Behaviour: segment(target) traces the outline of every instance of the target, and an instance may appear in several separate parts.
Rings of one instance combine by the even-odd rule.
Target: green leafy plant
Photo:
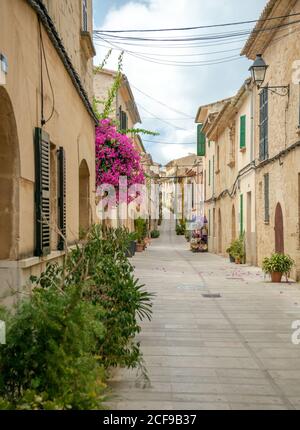
[[[152,230],[151,233],[151,238],[155,239],[160,237],[160,231],[158,230]]]
[[[147,221],[140,217],[134,221],[135,230],[138,243],[142,244],[144,240],[147,236]]]
[[[54,280],[49,288],[36,288],[29,300],[23,301],[14,314],[10,314],[6,319],[7,328],[6,345],[0,346],[0,393],[2,406],[10,409],[101,409],[105,385],[104,380],[104,369],[97,357],[97,344],[102,341],[105,335],[105,329],[100,317],[103,313],[102,306],[92,304],[82,299],[82,289],[71,285],[61,290]]]
[[[106,370],[113,366],[123,366],[140,369],[147,381],[147,376],[139,344],[134,337],[141,329],[139,321],[146,318],[150,320],[152,311],[152,295],[148,293],[134,276],[134,270],[125,254],[133,236],[125,229],[110,229],[100,225],[96,225],[91,228],[83,242],[66,254],[64,265],[50,264],[39,278],[32,277],[33,291],[31,297],[21,303],[14,314],[1,318],[7,322],[7,344],[0,347],[0,409],[101,409],[104,396]]]
[[[230,246],[226,251],[230,255],[236,259],[238,259],[241,261],[245,261],[246,254],[245,251],[245,237],[244,233],[242,234],[240,234],[239,238],[233,241]]]
[[[293,259],[288,255],[279,253],[275,253],[270,256],[271,257],[266,257],[263,261],[262,268],[265,273],[270,274],[276,272],[282,273],[283,274],[287,276],[289,276],[291,270],[295,263]]]
[[[185,235],[186,229],[186,221],[184,219],[180,219],[178,223],[177,221],[176,228],[176,234],[179,235]]]

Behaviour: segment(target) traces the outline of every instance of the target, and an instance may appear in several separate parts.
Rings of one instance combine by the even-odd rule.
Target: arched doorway
[[[90,175],[88,166],[85,160],[82,161],[79,168],[79,230],[86,232],[90,226],[90,189],[89,185]]]
[[[221,215],[221,211],[219,208],[218,215],[218,253],[222,254],[222,222]]]
[[[4,88],[0,86],[0,197],[0,260],[16,260],[18,256],[18,227],[19,215],[18,192],[19,166],[19,149],[16,123],[13,108],[8,93]]]
[[[233,205],[232,207],[232,211],[231,228],[231,236],[233,242],[236,238],[236,218],[235,205]]]
[[[280,253],[284,253],[284,233],[283,216],[282,209],[280,203],[278,203],[276,207],[275,216],[275,252]]]

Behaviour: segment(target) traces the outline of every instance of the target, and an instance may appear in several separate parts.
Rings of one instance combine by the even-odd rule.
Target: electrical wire
[[[189,27],[170,28],[156,29],[143,29],[137,30],[139,29],[121,30],[98,30],[107,33],[119,33],[140,32],[154,32],[177,31],[187,31],[199,29],[203,29],[212,28],[232,26],[239,25],[252,24],[258,22],[258,21],[263,22],[279,19],[282,19],[295,16],[299,16],[300,13],[295,13],[293,14],[280,16],[263,19],[234,22],[219,24],[201,26]]]
[[[144,61],[155,64],[171,66],[176,67],[191,67],[198,66],[196,67],[204,66],[213,65],[231,62],[232,61],[238,61],[243,60],[241,56],[226,57],[226,59],[222,58],[204,62],[170,62],[157,61],[151,58],[134,53],[131,51],[126,50],[111,42],[106,41],[106,39],[102,38],[100,39],[102,39],[110,45],[110,47],[117,49],[117,50],[122,51],[135,58],[137,58]]]
[[[142,104],[136,103],[139,107],[149,114],[153,116],[153,120],[154,119],[158,120],[164,123],[173,128],[180,130],[186,130],[173,124],[158,117],[154,114],[141,105]]]
[[[193,119],[195,117],[190,116],[187,114],[178,110],[177,110],[166,104],[153,97],[141,90],[135,86],[131,84],[132,89],[133,88],[140,93],[154,101],[163,106],[181,115],[185,116],[189,119]]]
[[[180,145],[184,145],[182,144],[189,145],[196,145],[196,142],[173,142],[159,141],[155,141],[144,139],[143,138],[143,142],[151,143],[156,144],[165,144]]]
[[[43,40],[41,24],[40,19],[39,21],[39,31],[40,35],[41,51],[41,125],[43,126],[47,124],[52,118],[54,114],[55,110],[55,96],[49,71],[47,59]],[[47,75],[52,95],[52,110],[50,115],[46,121],[44,118],[44,93],[43,72],[43,65],[42,58],[44,58],[44,61]]]
[[[120,36],[107,34],[98,30],[95,30],[94,34],[101,35],[111,40],[121,40],[140,41],[149,42],[147,41],[156,42],[182,42],[191,41],[225,39],[229,38],[236,37],[265,32],[277,30],[278,29],[287,27],[300,22],[300,20],[295,21],[289,22],[266,28],[256,29],[249,29],[231,32],[227,32],[210,34],[198,35],[190,36],[182,38],[181,36],[177,37],[169,38],[171,37],[159,38],[122,36]]]

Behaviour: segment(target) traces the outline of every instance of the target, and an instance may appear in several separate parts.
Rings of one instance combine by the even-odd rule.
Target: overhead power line
[[[151,96],[143,91],[139,89],[135,86],[131,84],[131,87],[145,96],[149,98],[157,103],[162,105],[170,110],[174,111],[174,112],[184,116],[188,118],[186,119],[193,119],[193,117],[185,113],[175,109],[168,105],[162,102]]]
[[[155,144],[178,145],[196,145],[196,142],[172,142],[160,141],[156,141],[143,139],[143,142],[151,143]]]
[[[240,25],[251,24],[255,23],[259,21],[263,22],[286,18],[290,17],[299,16],[300,13],[291,14],[263,19],[249,20],[246,21],[232,22],[220,24],[206,25],[190,27],[167,28],[155,29],[140,29],[118,30],[98,30],[104,33],[118,33],[149,32],[157,32],[180,31],[187,31],[199,29],[217,28],[222,27],[235,26]]]
[[[161,38],[141,37],[123,36],[119,36],[114,34],[110,34],[96,30],[94,32],[95,35],[101,35],[111,40],[143,41],[160,42],[184,42],[189,41],[212,40],[217,40],[230,38],[237,37],[254,33],[258,33],[271,31],[289,26],[300,22],[300,20],[290,22],[276,25],[270,27],[258,29],[246,29],[232,32],[214,33],[211,34],[207,33],[203,35],[196,35],[184,37],[175,37],[171,38],[169,37]]]
[[[179,130],[186,130],[181,127],[179,127],[171,123],[160,118],[154,114],[138,103],[136,103],[139,107],[152,116],[153,116],[153,119],[155,119],[164,123],[171,127],[172,127]]]

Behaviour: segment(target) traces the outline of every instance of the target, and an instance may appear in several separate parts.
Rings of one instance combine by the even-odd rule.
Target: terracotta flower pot
[[[280,272],[273,272],[272,271],[271,276],[272,283],[281,283],[282,278],[283,274]]]
[[[136,252],[143,252],[144,250],[144,243],[137,243],[136,246]]]
[[[235,263],[237,264],[241,264],[241,259],[239,258],[235,258]]]

